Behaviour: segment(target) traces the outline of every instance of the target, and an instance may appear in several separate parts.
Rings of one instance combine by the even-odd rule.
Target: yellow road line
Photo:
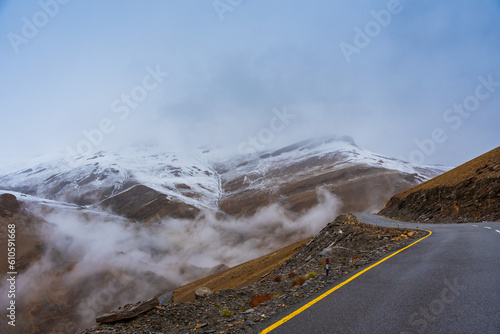
[[[337,285],[331,289],[315,299],[300,308],[289,315],[283,318],[267,328],[260,332],[260,334],[266,334],[270,332],[291,319],[307,309],[332,293],[343,286],[347,284],[364,273],[387,260],[397,254],[412,246],[430,236],[432,232],[428,230],[423,230],[430,233],[424,237],[401,249],[395,252],[372,265],[356,274],[345,281]]]

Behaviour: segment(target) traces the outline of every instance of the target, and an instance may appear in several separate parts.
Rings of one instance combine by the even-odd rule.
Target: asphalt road
[[[271,331],[271,334],[348,333],[500,333],[500,222],[492,223],[462,224],[419,224],[418,227],[433,231],[432,235],[366,272],[275,329]],[[387,226],[415,227],[416,224],[397,222],[373,215],[357,215],[361,220],[368,223]]]

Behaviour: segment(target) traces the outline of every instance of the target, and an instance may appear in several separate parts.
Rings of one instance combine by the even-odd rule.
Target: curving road
[[[364,273],[270,332],[274,334],[307,333],[470,333],[500,333],[500,222],[493,223],[461,224],[418,224],[418,227],[432,231],[432,235]],[[374,215],[358,214],[359,219],[367,223],[388,226],[415,227],[417,224],[397,222]],[[265,325],[270,326],[281,318],[277,318]]]

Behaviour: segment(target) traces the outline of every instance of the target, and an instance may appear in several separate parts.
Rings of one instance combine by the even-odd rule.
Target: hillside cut
[[[489,221],[500,221],[500,147],[499,147],[435,178],[393,196],[382,209],[379,214],[395,219],[406,221],[436,223],[459,223]]]

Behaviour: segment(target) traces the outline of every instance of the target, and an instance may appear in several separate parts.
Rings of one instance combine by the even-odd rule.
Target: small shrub
[[[223,317],[230,317],[234,314],[231,311],[227,310],[222,310],[221,312],[220,310],[220,315]]]
[[[277,299],[281,297],[281,295],[282,294],[278,293],[273,295],[273,299]]]
[[[346,264],[346,260],[345,259],[341,259],[339,262],[342,264]]]
[[[292,272],[288,274],[288,277],[291,278],[295,277],[298,275],[294,272]]]
[[[311,272],[309,273],[305,276],[308,280],[309,279],[316,277],[318,274],[314,272]]]
[[[295,278],[292,282],[292,286],[303,285],[307,280],[308,279],[302,276],[299,277]]]
[[[259,295],[261,296],[256,296],[251,299],[250,304],[251,307],[254,308],[263,303],[272,299],[270,296],[266,295]]]
[[[276,282],[281,282],[285,280],[285,277],[283,276],[277,276],[273,278],[273,281]]]

